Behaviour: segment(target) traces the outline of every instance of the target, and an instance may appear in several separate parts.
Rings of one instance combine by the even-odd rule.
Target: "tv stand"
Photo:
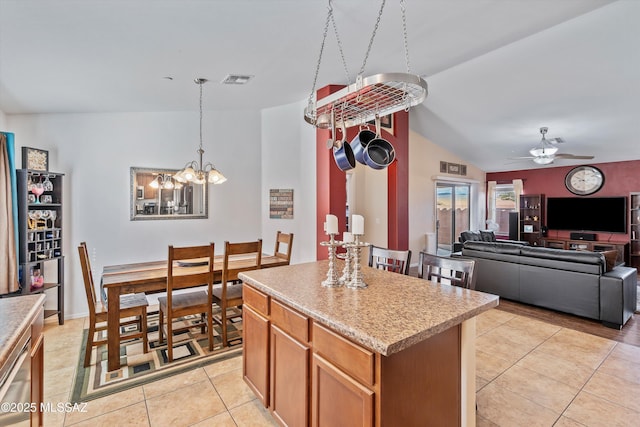
[[[558,249],[571,250],[581,250],[597,252],[609,251],[614,250],[618,251],[618,256],[616,260],[616,264],[628,263],[629,244],[624,242],[609,242],[599,241],[577,240],[566,238],[543,238],[541,241],[541,245],[545,247]]]

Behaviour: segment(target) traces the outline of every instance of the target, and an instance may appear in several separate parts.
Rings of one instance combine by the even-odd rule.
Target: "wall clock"
[[[571,193],[582,196],[593,194],[600,190],[604,183],[604,175],[601,170],[593,166],[579,166],[570,170],[565,177],[565,186]]]

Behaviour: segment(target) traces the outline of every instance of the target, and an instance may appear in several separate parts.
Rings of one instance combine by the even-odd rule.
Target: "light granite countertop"
[[[45,294],[34,294],[0,299],[0,367],[3,367],[7,359],[18,343],[20,337],[25,330],[30,327],[32,320],[44,303],[45,298]]]
[[[239,276],[243,281],[270,296],[307,315],[311,318],[375,352],[387,356],[400,351],[476,316],[498,305],[498,296],[453,286],[438,284],[419,278],[363,267],[364,280],[369,286],[364,289],[352,289],[344,287],[332,288],[325,287],[320,284],[327,277],[328,261],[315,262],[244,272]],[[340,273],[344,264],[339,260],[337,264]]]

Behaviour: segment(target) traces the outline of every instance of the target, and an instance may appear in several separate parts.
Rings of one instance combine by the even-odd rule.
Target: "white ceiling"
[[[539,167],[530,161],[510,162],[508,157],[523,156],[540,141],[539,126],[549,126],[548,137],[562,137],[565,141],[559,152],[597,156],[590,164],[640,158],[640,0],[406,0],[408,39],[411,72],[423,76],[430,86],[426,102],[412,109],[411,128],[487,172]],[[0,110],[7,114],[94,112],[172,111],[198,110],[198,88],[193,79],[200,76],[211,80],[204,88],[204,109],[262,109],[308,99],[312,86],[329,1],[325,0],[0,0]],[[335,20],[352,82],[361,67],[381,2],[368,0],[332,0]],[[385,72],[406,72],[399,0],[387,1],[365,70],[364,76]],[[334,31],[330,28],[316,87],[347,82]],[[256,77],[246,86],[217,84],[228,74],[250,74]],[[581,161],[557,160],[554,165],[577,164]]]

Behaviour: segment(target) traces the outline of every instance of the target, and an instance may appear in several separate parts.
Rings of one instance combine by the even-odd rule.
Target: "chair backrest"
[[[86,296],[90,315],[94,316],[96,312],[96,294],[90,263],[86,242],[81,242],[78,247],[78,251],[81,265]]]
[[[475,265],[475,261],[470,259],[443,257],[430,254],[424,252],[420,252],[418,270],[418,277],[438,282],[471,289],[475,289],[475,278],[474,273]]]
[[[233,243],[225,241],[225,250],[223,260],[222,280],[223,286],[223,296],[227,296],[225,286],[227,282],[237,280],[240,272],[261,269],[262,245],[262,239],[257,240],[249,242]],[[231,256],[243,262],[237,262],[235,268],[229,268],[229,262]]]
[[[170,300],[172,291],[192,287],[199,285],[208,285],[210,293],[213,284],[214,272],[214,242],[207,245],[183,247],[175,247],[171,245],[168,248],[167,292],[167,299]],[[181,266],[181,261],[186,263]]]
[[[370,245],[369,256],[369,266],[372,267],[407,275],[409,274],[411,254],[411,250],[393,250],[372,245]]]
[[[292,233],[287,234],[277,230],[277,235],[276,239],[274,252],[274,256],[284,259],[289,265],[292,251],[292,245],[294,234]],[[286,245],[286,251],[287,252],[283,251],[282,245]]]

